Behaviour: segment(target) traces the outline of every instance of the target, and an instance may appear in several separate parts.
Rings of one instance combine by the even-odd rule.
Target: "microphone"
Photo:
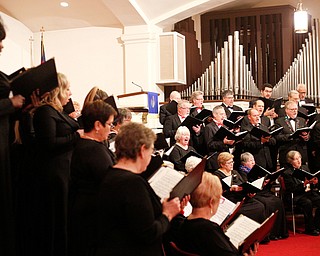
[[[132,84],[140,88],[141,90],[142,93],[143,91],[143,90],[142,86],[139,85],[133,82],[132,83]]]

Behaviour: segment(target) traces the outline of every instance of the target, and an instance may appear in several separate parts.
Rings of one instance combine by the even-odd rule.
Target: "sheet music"
[[[230,188],[232,184],[232,175],[230,175],[226,177],[221,180],[226,183]]]
[[[262,188],[265,178],[266,177],[262,177],[250,183],[252,184],[252,185],[260,189]]]
[[[219,225],[233,212],[237,205],[226,198],[222,196],[220,202],[219,206],[215,215],[210,218],[210,221],[217,223]]]
[[[156,174],[152,176],[149,180],[149,183],[155,192],[161,199],[168,198],[172,190],[184,176],[184,175],[173,169],[168,167],[161,167],[156,173]]]
[[[227,231],[225,233],[230,239],[231,243],[237,248],[241,245],[246,238],[258,228],[261,227],[259,223],[249,218],[244,215],[240,215],[232,224],[232,225],[228,227]]]

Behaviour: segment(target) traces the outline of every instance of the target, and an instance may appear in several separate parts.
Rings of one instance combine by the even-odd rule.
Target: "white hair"
[[[188,173],[192,171],[202,160],[201,158],[195,156],[191,156],[187,158],[185,165],[185,169],[186,169]]]

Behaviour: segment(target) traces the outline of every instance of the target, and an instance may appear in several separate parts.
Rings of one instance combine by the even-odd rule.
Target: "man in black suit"
[[[271,122],[269,118],[268,117],[263,115],[264,107],[264,103],[263,101],[258,99],[259,100],[254,101],[253,104],[252,109],[254,109],[258,111],[260,117],[259,120],[259,124],[263,124],[264,126],[269,127],[271,126]],[[241,128],[245,130],[248,130],[247,127],[250,126],[250,121],[248,117],[248,115],[245,115],[241,123]]]
[[[170,96],[169,103],[165,104],[161,106],[160,107],[159,120],[162,125],[164,125],[165,120],[167,117],[172,115],[176,113],[171,113],[171,112],[167,110],[167,107],[170,102],[174,100],[174,101],[179,102],[181,99],[181,94],[177,91],[172,91],[170,94]]]
[[[264,83],[260,90],[261,96],[262,98],[271,99],[272,97],[273,87],[271,84],[267,83]],[[264,116],[266,116],[270,118],[270,120],[278,117],[277,113],[276,113],[274,108],[270,109],[265,107],[265,108],[263,112]],[[249,108],[252,108],[253,104],[257,99],[255,99],[249,102]]]
[[[299,151],[302,156],[302,164],[306,164],[308,162],[307,147],[307,142],[310,137],[309,132],[304,132],[300,134],[298,138],[290,138],[291,133],[292,134],[299,128],[305,127],[305,121],[302,117],[297,117],[298,111],[298,107],[296,102],[290,101],[285,102],[285,110],[286,116],[278,118],[275,122],[278,126],[282,126],[283,128],[282,132],[276,136],[277,141],[279,144],[279,158],[280,166],[283,167],[286,165],[286,155],[290,150],[294,150]]]
[[[299,105],[299,100],[300,100],[299,96],[299,92],[295,90],[290,90],[288,93],[288,100],[291,101],[292,101],[298,104],[298,112],[300,112],[306,115],[308,114],[308,111],[304,108]],[[285,108],[283,107],[279,109],[278,113],[278,117],[282,117],[286,115]]]
[[[223,126],[223,121],[226,117],[226,114],[224,109],[223,106],[219,105],[215,107],[214,107],[212,111],[213,117],[213,121],[204,127],[204,141],[206,144],[207,150],[209,155],[215,152],[218,152],[214,156],[209,159],[207,163],[207,169],[205,170],[211,171],[213,172],[219,168],[219,166],[217,162],[217,158],[220,152],[230,152],[229,148],[230,149],[233,148],[235,141],[233,140],[229,140],[225,138],[221,140],[215,137],[215,135],[221,126]]]
[[[276,139],[272,137],[264,137],[258,138],[248,133],[241,142],[237,145],[237,149],[241,148],[242,152],[250,152],[254,157],[256,163],[268,170],[275,170],[273,163],[277,161],[272,160],[269,146],[272,146],[276,144]],[[261,123],[260,122],[260,113],[255,109],[248,109],[248,116],[249,124],[244,129],[242,126],[242,130],[246,130],[250,132],[254,126],[264,131],[268,131],[268,127]]]
[[[223,101],[221,105],[224,108],[227,118],[229,118],[232,112],[235,111],[243,111],[243,109],[241,107],[234,105],[234,96],[233,91],[229,90],[224,90],[221,95],[222,97],[222,101]]]
[[[305,104],[314,104],[314,102],[311,98],[307,98],[306,95],[306,85],[304,84],[298,84],[297,86],[297,90],[299,94],[299,106],[301,106]]]

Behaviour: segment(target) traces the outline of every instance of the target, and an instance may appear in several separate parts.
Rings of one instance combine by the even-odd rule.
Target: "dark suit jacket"
[[[214,136],[219,129],[215,122],[214,121],[205,126],[204,131],[204,141],[206,144],[208,154],[213,154],[211,153],[218,152],[214,156],[209,159],[207,163],[207,168],[210,170],[215,170],[219,168],[217,161],[218,154],[222,152],[229,152],[229,148],[228,145],[224,144],[223,141],[218,139]]]
[[[251,125],[248,117],[246,114],[243,119],[241,123],[241,129],[245,130],[249,130],[249,129]],[[269,118],[265,116],[261,116],[260,118],[261,122],[264,126],[269,127],[270,125],[270,120]]]
[[[284,167],[287,163],[286,162],[286,154],[291,150],[296,150],[300,152],[302,156],[302,163],[304,164],[308,161],[307,152],[307,143],[301,139],[300,138],[294,139],[289,139],[289,137],[294,131],[287,117],[281,117],[276,119],[275,124],[276,124],[283,127],[283,129],[281,133],[275,136],[279,145],[279,158],[280,166]],[[300,128],[305,127],[305,121],[302,117],[297,117],[296,120],[296,129]]]
[[[231,114],[231,112],[228,107],[225,107],[227,106],[223,103],[220,105],[223,106],[227,116],[227,118],[229,118]],[[244,110],[240,107],[235,105],[233,105],[233,110],[236,111],[242,111]]]
[[[262,144],[260,139],[248,133],[244,138],[238,145],[237,143],[237,149],[241,148],[242,149],[242,153],[245,152],[250,152],[254,157],[256,163],[265,168],[268,170],[272,169],[273,165],[273,162],[271,157],[269,145],[275,145],[276,143],[276,139],[272,137],[270,138],[269,142]],[[260,124],[259,128],[263,130],[268,131],[268,129],[266,125]],[[245,128],[247,129],[241,129],[244,130],[250,131],[253,127],[251,123],[249,123],[249,125]]]
[[[175,139],[174,139],[176,132],[178,128],[181,123],[181,121],[178,115],[179,114],[173,114],[175,115],[168,116],[165,120],[163,128],[163,132],[166,138],[170,138],[170,146],[173,146],[175,143]]]
[[[283,107],[279,109],[278,113],[278,117],[282,117],[286,116],[285,108]],[[308,113],[306,109],[302,107],[298,106],[298,111],[307,115]]]
[[[164,125],[165,120],[167,117],[172,115],[166,108],[166,107],[168,104],[168,103],[161,106],[160,107],[159,120],[162,125]]]

